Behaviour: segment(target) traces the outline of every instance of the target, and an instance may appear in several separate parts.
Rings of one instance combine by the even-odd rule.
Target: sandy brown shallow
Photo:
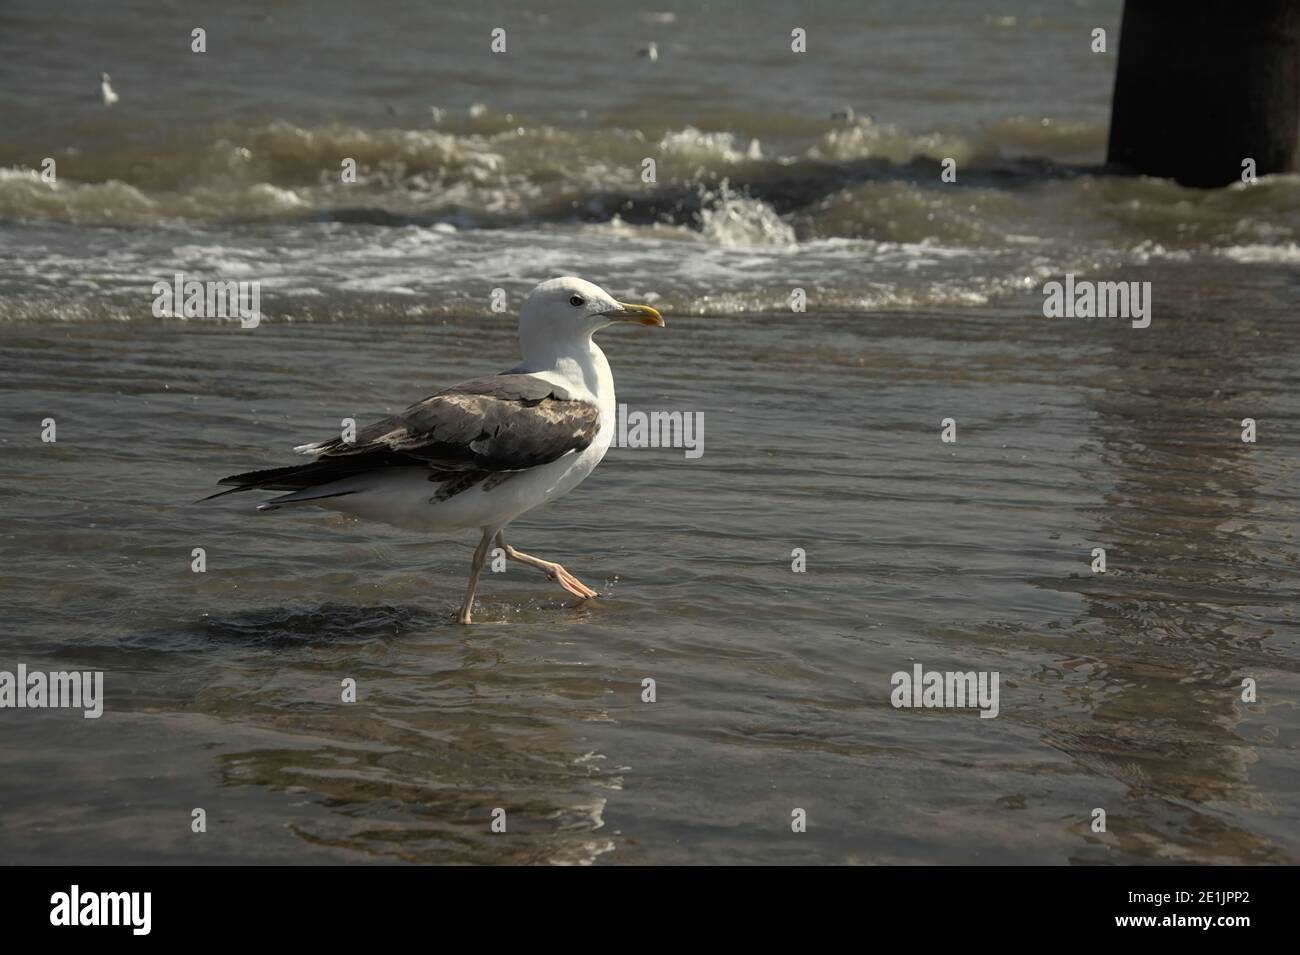
[[[321,860],[640,862],[798,861],[913,862],[1296,861],[1297,465],[1294,279],[1282,271],[1236,269],[1216,276],[1151,271],[1157,287],[1199,288],[1146,329],[1043,320],[1032,295],[1001,308],[886,315],[677,317],[663,335],[605,334],[624,403],[704,411],[707,452],[694,462],[671,450],[615,450],[579,492],[516,525],[517,545],[562,561],[604,595],[576,610],[539,574],[489,575],[472,630],[453,624],[470,543],[432,541],[323,514],[257,516],[241,502],[191,506],[214,478],[320,434],[346,412],[367,418],[509,357],[511,330],[474,319],[265,324],[255,332],[194,322],[2,326],[4,420],[0,552],[7,662],[106,670],[105,718],[28,711],[0,720],[0,848],[6,861]],[[891,708],[889,677],[919,662],[932,669],[994,669],[1002,674],[1001,716]],[[492,808],[508,810],[509,837],[488,833]],[[43,416],[59,419],[57,445],[36,440]],[[1258,445],[1239,442],[1243,416],[1261,421]],[[207,809],[209,834],[189,834],[191,808]],[[940,418],[958,419],[958,444],[939,442]],[[1108,573],[1090,573],[1090,549],[1108,547]],[[809,811],[807,835],[788,832],[793,807]],[[338,703],[343,678],[359,681],[359,702]],[[1242,677],[1259,681],[1260,702],[1240,702]],[[790,573],[791,548],[807,548],[808,573]],[[1107,808],[1109,833],[1088,831],[1093,808]],[[207,548],[208,572],[190,572],[194,546]],[[658,702],[641,703],[643,678],[656,679]]]

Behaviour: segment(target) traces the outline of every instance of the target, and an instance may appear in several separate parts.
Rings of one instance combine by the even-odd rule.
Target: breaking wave
[[[137,227],[173,221],[222,222],[328,221],[380,225],[446,225],[465,230],[581,222],[651,230],[679,226],[723,247],[779,244],[836,237],[905,242],[929,240],[966,245],[1014,242],[1016,235],[1059,232],[1064,222],[1086,237],[1156,241],[1169,248],[1257,244],[1276,249],[1300,241],[1300,184],[1295,177],[1275,177],[1248,188],[1200,192],[1153,179],[1106,177],[1095,163],[1104,148],[1104,126],[1015,116],[964,135],[944,131],[916,133],[866,117],[770,131],[772,143],[734,132],[695,129],[570,129],[519,123],[514,117],[483,109],[428,129],[364,128],[334,124],[311,129],[278,121],[242,130],[221,126],[182,141],[140,142],[133,138],[108,148],[56,154],[58,177],[48,182],[37,169],[12,164],[0,170],[0,219]],[[956,161],[957,185],[940,181],[942,161]],[[642,181],[643,159],[655,158],[655,181]],[[345,181],[345,165],[355,164],[355,181]]]

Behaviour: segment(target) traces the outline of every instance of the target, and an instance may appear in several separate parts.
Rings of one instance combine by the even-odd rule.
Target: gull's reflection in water
[[[211,716],[252,722],[274,734],[269,743],[219,757],[223,785],[262,787],[282,794],[303,811],[290,830],[315,846],[382,861],[473,863],[589,863],[615,847],[602,818],[607,798],[622,787],[622,779],[577,731],[606,692],[602,680],[540,656],[537,641],[582,621],[555,618],[555,609],[520,610],[489,602],[471,636],[446,616],[410,608],[326,605],[307,611],[260,611],[208,622],[209,634],[228,642],[242,638],[246,648],[232,664],[231,685],[208,688],[194,703]],[[342,702],[346,680],[355,681],[355,702]]]

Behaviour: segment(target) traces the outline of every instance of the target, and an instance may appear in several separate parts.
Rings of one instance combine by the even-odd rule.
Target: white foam
[[[1300,263],[1300,244],[1292,242],[1288,245],[1280,246],[1256,244],[1233,246],[1220,250],[1218,254],[1223,257],[1241,263]]]

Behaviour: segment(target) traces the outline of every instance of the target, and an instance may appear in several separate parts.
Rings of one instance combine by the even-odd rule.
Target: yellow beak
[[[610,316],[617,321],[633,322],[648,326],[664,326],[665,322],[659,312],[654,308],[647,305],[619,303],[624,312],[615,312]]]

